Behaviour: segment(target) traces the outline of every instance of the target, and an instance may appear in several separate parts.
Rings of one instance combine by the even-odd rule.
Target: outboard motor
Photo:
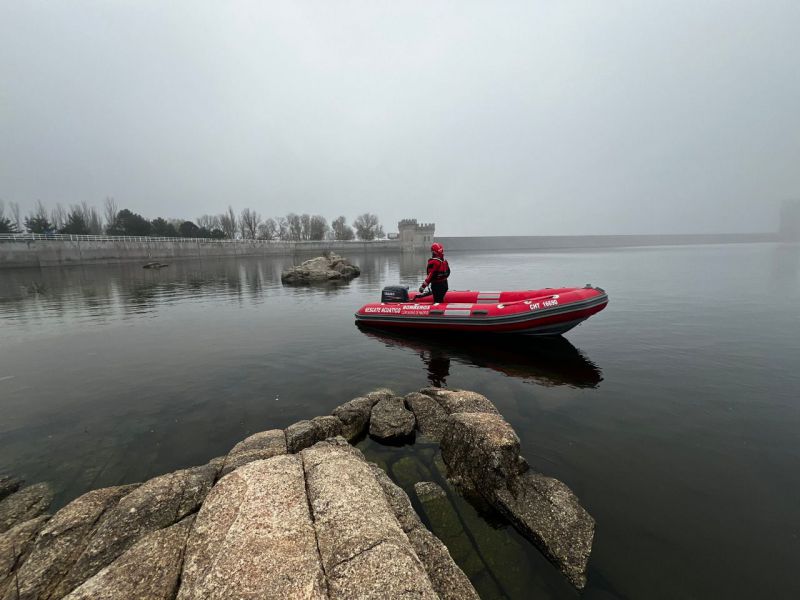
[[[383,288],[381,295],[381,303],[395,303],[408,302],[409,298],[408,293],[408,288],[403,286],[396,285],[394,286],[387,286]]]

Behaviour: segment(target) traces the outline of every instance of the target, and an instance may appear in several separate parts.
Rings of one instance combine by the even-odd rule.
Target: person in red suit
[[[432,256],[427,263],[427,277],[419,289],[420,294],[430,284],[435,304],[444,302],[445,295],[448,289],[448,278],[451,272],[447,261],[444,257],[444,247],[439,243],[433,243],[431,247]]]

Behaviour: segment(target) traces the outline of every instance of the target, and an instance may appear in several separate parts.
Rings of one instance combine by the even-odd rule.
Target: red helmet
[[[431,250],[434,255],[441,256],[444,254],[444,247],[439,243],[433,243],[431,247]]]

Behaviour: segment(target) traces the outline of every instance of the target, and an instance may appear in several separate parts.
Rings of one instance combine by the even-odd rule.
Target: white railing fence
[[[227,239],[176,237],[130,236],[90,235],[21,233],[5,233],[0,235],[0,241],[110,241],[133,242],[169,242],[192,243],[211,243],[228,244],[232,243],[243,244],[278,244],[311,242],[316,243],[336,243],[353,244],[397,242],[397,240],[373,240],[368,242],[361,240],[303,240],[299,241],[293,240]]]

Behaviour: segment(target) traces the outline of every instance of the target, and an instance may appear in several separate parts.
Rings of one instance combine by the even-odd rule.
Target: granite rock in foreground
[[[0,503],[0,533],[7,531],[16,525],[37,517],[44,513],[49,507],[53,499],[53,492],[48,483],[38,483],[20,489],[6,496]]]

